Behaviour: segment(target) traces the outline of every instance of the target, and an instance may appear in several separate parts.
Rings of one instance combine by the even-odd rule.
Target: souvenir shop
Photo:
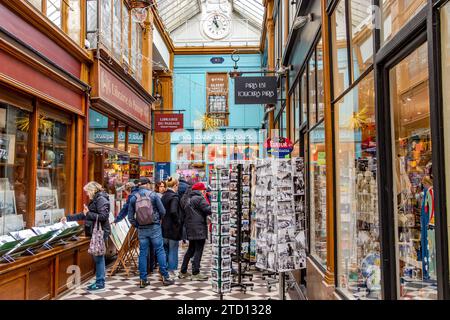
[[[449,299],[449,290],[448,211],[446,202],[449,192],[448,124],[443,120],[448,117],[450,100],[445,89],[448,82],[450,32],[448,22],[450,7],[447,1],[384,1],[381,7],[381,28],[372,28],[369,14],[364,10],[373,3],[369,0],[324,1],[321,21],[311,22],[289,39],[303,44],[310,43],[310,50],[300,59],[299,49],[289,42],[284,65],[292,64],[295,75],[289,78],[288,108],[279,113],[277,129],[295,139],[294,156],[304,157],[307,175],[305,176],[307,217],[308,221],[306,296],[312,299]],[[318,10],[313,4],[300,7],[301,16]],[[294,119],[287,125],[285,112]]]
[[[80,265],[82,281],[93,274],[92,258],[87,252],[89,240],[79,236],[84,229],[77,224],[60,224],[61,217],[82,211],[82,186],[84,182],[83,129],[88,102],[89,87],[86,75],[81,72],[90,60],[89,56],[59,33],[52,34],[33,23],[41,18],[26,5],[11,6],[4,2],[0,4],[1,36],[0,48],[0,299],[52,299],[67,289],[67,266]]]
[[[124,185],[128,182],[143,176],[153,178],[154,163],[150,161],[150,148],[149,143],[151,124],[151,105],[154,99],[145,91],[137,81],[125,74],[123,68],[113,62],[109,64],[106,51],[101,48],[93,66],[93,72],[95,79],[91,96],[91,107],[89,111],[89,162],[88,171],[89,180],[93,180],[102,184],[110,196],[113,214],[116,215],[120,210],[124,201],[123,196]]]

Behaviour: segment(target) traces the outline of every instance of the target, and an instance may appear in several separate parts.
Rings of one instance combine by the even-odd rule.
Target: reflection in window
[[[90,109],[89,112],[89,140],[98,144],[104,145],[108,147],[114,148],[115,123],[115,120],[108,117],[94,110]]]
[[[71,38],[78,44],[80,43],[81,25],[81,5],[80,0],[70,0],[69,2],[68,13],[68,34],[70,38]]]
[[[42,10],[42,0],[28,0],[28,2],[30,2],[34,7],[40,11]]]
[[[122,55],[123,60],[128,63],[129,63],[129,57],[130,53],[129,46],[130,48],[129,41],[129,35],[130,13],[124,3],[122,9],[123,15],[123,28],[122,26],[123,32]]]
[[[301,91],[300,95],[301,113],[301,122],[302,124],[307,123],[308,117],[308,108],[307,99],[308,95],[307,84],[307,78],[306,71],[305,71],[302,76],[301,81]]]
[[[97,46],[97,18],[98,14],[97,9],[97,0],[87,0],[86,3],[86,37],[89,42],[89,48],[96,48]]]
[[[300,82],[298,82],[293,93],[294,95],[293,99],[294,121],[294,144],[300,137],[299,129],[300,127],[300,116],[301,118],[300,111],[300,101],[299,88]]]
[[[120,61],[121,57],[121,53],[122,45],[121,41],[122,39],[122,23],[121,14],[122,0],[113,0],[113,7],[114,11],[113,18],[113,52],[115,57]]]
[[[317,114],[316,91],[316,63],[315,52],[313,52],[311,59],[310,57],[309,66],[309,73],[308,78],[309,82],[309,86],[308,90],[309,94],[309,126],[310,128],[316,124],[317,120]]]
[[[111,0],[100,0],[101,2],[101,32],[100,36],[101,42],[107,49],[111,50],[112,48],[112,12],[113,12],[112,8],[112,4]]]
[[[37,172],[36,201],[36,207],[35,226],[42,226],[58,222],[64,216],[70,213],[70,175],[69,170],[73,169],[70,165],[70,124],[55,120],[41,115],[39,121],[38,139]]]
[[[361,83],[335,104],[336,151],[337,232],[338,254],[338,287],[351,298],[358,299],[381,299],[380,246],[379,233],[377,174],[376,133],[374,98],[374,84],[373,73],[370,73]]]
[[[125,151],[126,135],[126,125],[123,123],[119,123],[118,128],[118,149],[121,151]]]
[[[351,28],[351,43],[353,59],[353,79],[356,80],[372,63],[373,54],[372,19],[372,11],[367,9],[372,6],[372,0],[353,0],[349,2],[350,6],[350,19],[352,23]]]
[[[323,70],[324,72],[323,65],[323,47],[322,40],[321,38],[316,48],[317,56],[317,88],[316,90],[318,106],[318,121],[320,121],[324,116],[324,110],[325,106],[324,101],[324,75]]]
[[[27,216],[27,191],[28,185],[27,173],[28,157],[27,152],[30,118],[30,113],[17,107],[0,102],[0,236],[9,232],[23,229]]]
[[[387,42],[405,25],[427,4],[427,0],[382,0],[382,24],[383,28],[382,33],[382,41]]]
[[[349,65],[346,26],[346,16],[345,14],[346,10],[345,1],[341,0],[331,16],[332,46],[333,76],[334,98],[337,98],[349,85]]]
[[[427,42],[390,70],[391,100],[391,114],[393,118],[392,138],[394,161],[393,168],[394,176],[395,221],[397,230],[396,235],[397,256],[399,285],[399,298],[404,299],[437,299],[436,244],[434,209],[434,191],[433,187],[434,179],[432,172],[432,161],[433,153],[431,139],[428,68]]]
[[[52,22],[60,28],[62,27],[61,20],[61,10],[62,0],[47,0],[47,16],[51,22]]]
[[[139,156],[143,156],[144,136],[142,133],[129,130],[128,151],[131,154]]]
[[[324,122],[323,122],[310,132],[309,156],[310,170],[310,226],[311,231],[310,235],[311,241],[311,247],[310,245],[311,254],[321,265],[326,266],[327,253],[326,230],[326,173],[325,130]]]

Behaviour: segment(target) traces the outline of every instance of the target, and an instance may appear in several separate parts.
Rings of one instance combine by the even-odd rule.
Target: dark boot
[[[150,282],[147,280],[140,280],[140,288],[144,288],[150,285]]]

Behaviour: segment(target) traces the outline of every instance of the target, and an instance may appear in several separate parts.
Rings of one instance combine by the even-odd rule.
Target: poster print
[[[17,214],[16,213],[16,207],[15,200],[14,191],[10,190],[3,190],[5,191],[0,191],[0,216],[13,215]]]

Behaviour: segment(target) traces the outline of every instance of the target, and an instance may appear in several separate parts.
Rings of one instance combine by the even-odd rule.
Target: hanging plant
[[[357,112],[353,112],[353,113],[352,117],[350,117],[348,125],[349,128],[354,130],[363,128],[364,127],[368,125],[369,119],[368,111],[366,107],[364,107],[364,108]]]

